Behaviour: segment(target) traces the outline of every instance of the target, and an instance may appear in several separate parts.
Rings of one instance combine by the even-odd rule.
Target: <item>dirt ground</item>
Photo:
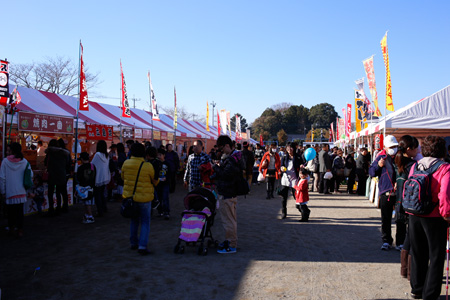
[[[308,223],[299,223],[300,216],[291,197],[288,203],[288,218],[280,220],[280,198],[265,200],[265,186],[252,186],[251,195],[238,200],[238,228],[239,242],[237,254],[217,254],[214,248],[210,248],[207,256],[197,256],[197,247],[188,247],[184,254],[174,254],[173,250],[179,234],[183,201],[186,191],[179,185],[175,194],[171,194],[172,217],[169,221],[156,217],[152,220],[149,249],[154,253],[148,256],[141,256],[129,249],[129,222],[118,214],[120,202],[108,203],[109,211],[105,217],[96,219],[95,224],[81,224],[83,209],[78,203],[66,214],[53,218],[45,218],[35,215],[25,217],[25,237],[18,239],[6,236],[3,230],[0,235],[0,284],[2,300],[20,299],[243,299],[410,299],[410,289],[408,281],[400,277],[399,259],[400,253],[394,250],[385,252],[380,250],[380,212],[365,198],[352,195],[326,195],[310,194],[311,217]],[[219,214],[212,229],[215,238],[222,241],[224,237]],[[3,229],[7,222],[0,219],[0,224]],[[442,291],[445,296],[445,284]]]

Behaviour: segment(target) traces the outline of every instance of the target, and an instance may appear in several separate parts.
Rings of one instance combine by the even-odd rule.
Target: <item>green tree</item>
[[[239,113],[235,114],[238,115],[240,118],[241,128],[241,132],[245,132],[245,131],[248,126],[246,119],[242,117],[243,116]],[[236,125],[236,120],[235,115],[231,117],[230,122],[231,130],[234,131],[235,131]]]
[[[321,103],[311,107],[309,114],[309,118],[310,124],[311,124],[316,128],[328,128],[332,122],[336,122],[336,119],[338,115],[336,111],[335,110],[334,106],[328,103]]]
[[[278,131],[277,134],[278,141],[280,145],[285,145],[287,141],[288,137],[288,136],[284,130],[282,129]]]

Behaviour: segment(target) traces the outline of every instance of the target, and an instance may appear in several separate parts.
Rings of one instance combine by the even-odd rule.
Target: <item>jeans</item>
[[[130,228],[130,243],[132,246],[137,245],[139,246],[139,249],[147,249],[147,245],[149,240],[151,213],[151,201],[147,202],[137,202],[139,211],[138,217],[131,219]],[[140,226],[140,233],[138,239],[138,234],[139,224]]]
[[[158,185],[156,189],[157,193],[157,197],[160,202],[160,206],[158,208],[158,212],[161,213],[168,214],[170,213],[169,194],[170,190],[170,186],[169,184],[165,184],[161,186]]]
[[[382,194],[380,197],[381,222],[381,227],[382,239],[383,243],[388,243],[392,246],[393,240],[391,233],[392,219],[392,214],[396,200],[396,197],[391,195],[389,198],[386,194]],[[406,234],[406,224],[403,222],[396,222],[396,246],[403,245]]]

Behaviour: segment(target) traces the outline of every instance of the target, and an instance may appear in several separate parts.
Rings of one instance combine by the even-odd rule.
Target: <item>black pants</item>
[[[396,197],[391,195],[389,198],[386,194],[382,194],[380,197],[381,222],[381,229],[382,239],[383,243],[388,243],[392,246],[393,240],[391,232],[392,220],[392,214],[396,200]],[[400,221],[396,223],[396,246],[403,245],[406,234],[406,224]]]
[[[106,185],[101,185],[103,186],[94,187],[94,196],[95,202],[97,209],[97,214],[100,216],[102,216],[104,212],[107,212],[106,200],[105,193]]]
[[[348,177],[347,190],[350,194],[351,193],[353,192],[353,188],[355,183],[356,175],[355,170],[352,170],[352,171]]]
[[[176,188],[176,172],[172,172],[170,173],[169,174],[169,191],[170,193],[174,193]]]
[[[277,171],[273,170],[267,170],[267,171],[266,175],[270,175],[270,177],[267,177],[267,195],[273,196],[275,183],[276,180],[275,173]]]
[[[48,208],[49,213],[53,212],[54,208],[53,195],[55,191],[55,186],[56,188],[57,207],[57,211],[61,210],[61,198],[62,196],[63,203],[63,207],[66,211],[68,208],[68,199],[67,188],[67,184],[55,184],[53,181],[49,180],[48,185],[48,196],[49,210]]]
[[[441,217],[435,218],[429,218],[419,217],[411,215],[409,218],[409,232],[411,244],[410,252],[412,257],[411,270],[411,278],[410,283],[412,288],[411,292],[417,294],[422,294],[423,299],[438,299],[441,292],[442,281],[442,277],[445,260],[446,251],[447,229],[448,224]]]
[[[22,203],[20,204],[7,204],[6,206],[8,218],[8,222],[9,230],[12,231],[16,228],[20,230],[24,229],[23,228],[24,220],[24,212],[23,214],[24,204]]]
[[[335,175],[334,176],[334,182],[335,188],[334,186],[334,191],[337,191],[335,192],[339,191],[340,183],[341,183],[343,178],[341,176]]]
[[[329,180],[325,179],[324,180],[324,176],[326,172],[320,172],[319,175],[319,193],[326,193],[330,192],[328,190]]]
[[[357,168],[356,173],[358,177],[357,194],[360,195],[365,196],[366,192],[366,188],[367,176],[364,171],[363,169],[358,169]]]
[[[285,211],[287,208],[287,202],[289,191],[290,189],[292,193],[292,195],[295,199],[295,189],[290,187],[284,186],[283,187],[281,191],[282,199],[282,209]]]

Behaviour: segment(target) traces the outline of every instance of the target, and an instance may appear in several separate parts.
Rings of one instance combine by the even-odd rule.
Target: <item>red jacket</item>
[[[295,188],[296,192],[295,193],[296,203],[304,203],[309,201],[308,184],[308,183],[307,179],[301,179]]]
[[[262,172],[264,176],[265,177],[266,177],[267,169],[270,159],[270,153],[268,152],[266,152],[261,160],[261,162],[259,168],[259,172]],[[276,172],[275,173],[276,179],[278,179],[280,178],[280,174],[281,162],[279,155],[275,151],[274,155],[275,159],[275,168]],[[267,166],[264,168],[261,167],[264,165],[263,163],[266,159],[267,161]]]

